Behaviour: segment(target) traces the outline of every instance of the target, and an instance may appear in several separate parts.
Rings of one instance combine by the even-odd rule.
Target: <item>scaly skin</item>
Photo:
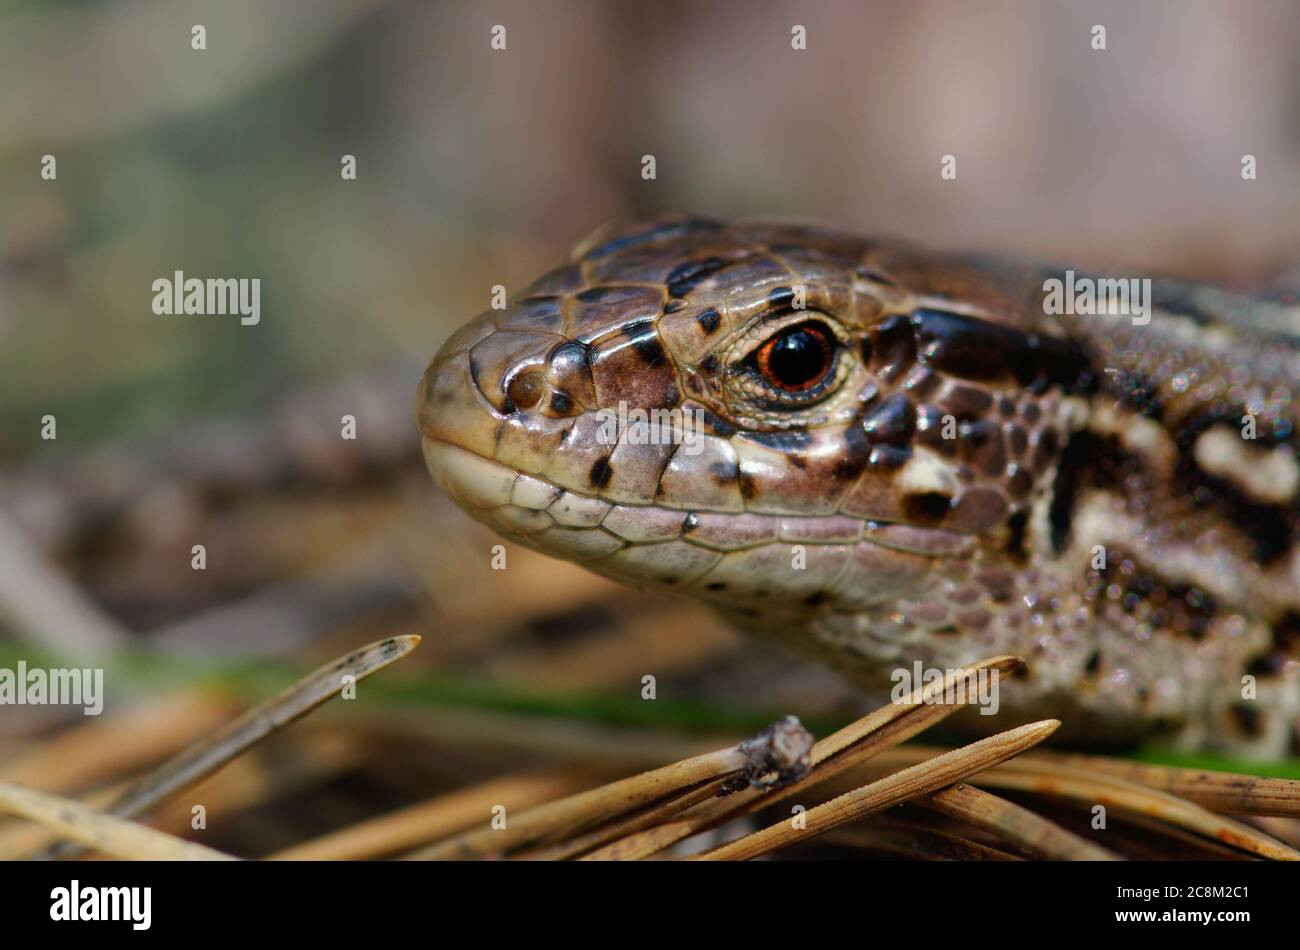
[[[1042,280],[1061,272],[933,254],[818,228],[663,217],[591,238],[501,310],[479,316],[447,340],[423,378],[416,411],[429,467],[440,485],[466,510],[512,540],[632,584],[687,594],[717,607],[744,629],[771,636],[881,692],[898,666],[953,667],[995,654],[1021,654],[1030,668],[1001,692],[1011,714],[1059,717],[1075,741],[1121,743],[1162,731],[1259,755],[1283,755],[1294,741],[1300,573],[1295,387],[1300,316],[1294,297],[1248,298],[1207,287],[1156,281],[1152,322],[1136,326],[1128,315],[1047,315]],[[644,429],[613,437],[601,410],[672,410],[702,426],[700,440],[646,439]],[[1243,673],[1258,677],[1258,699],[1242,698]],[[1240,438],[1245,413],[1256,421],[1258,439]]]

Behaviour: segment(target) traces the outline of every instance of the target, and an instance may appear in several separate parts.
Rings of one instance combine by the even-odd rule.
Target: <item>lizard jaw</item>
[[[843,515],[799,516],[681,510],[653,504],[628,505],[573,491],[436,437],[423,436],[424,459],[437,483],[470,515],[510,539],[541,552],[579,563],[596,572],[637,586],[686,592],[719,606],[765,613],[807,613],[811,610],[856,611],[893,602],[902,590],[926,586],[935,559],[966,557],[973,549],[975,537],[945,530],[867,521]]]

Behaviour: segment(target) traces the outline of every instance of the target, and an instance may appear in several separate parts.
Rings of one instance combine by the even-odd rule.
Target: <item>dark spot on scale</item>
[[[661,577],[661,582],[667,586],[671,586],[676,584],[679,582],[679,578],[675,576],[667,576],[662,578]]]
[[[1262,735],[1263,727],[1263,717],[1259,710],[1240,704],[1230,707],[1230,712],[1236,726],[1240,732],[1249,737],[1256,738]]]
[[[726,266],[725,262],[719,258],[711,257],[700,260],[684,262],[676,266],[667,276],[665,281],[669,295],[675,298],[685,297],[695,286]]]
[[[696,407],[694,411],[697,419],[705,426],[706,434],[715,435],[725,438],[729,438],[735,435],[737,431],[735,426],[703,407]]]
[[[1300,613],[1293,611],[1288,611],[1274,628],[1274,643],[1283,651],[1295,659],[1300,659]]]
[[[604,297],[621,289],[615,286],[599,285],[577,293],[575,296],[576,300],[586,303],[598,302]]]
[[[1272,677],[1281,674],[1286,666],[1287,658],[1282,652],[1274,651],[1254,658],[1245,667],[1245,674],[1257,677]]]
[[[1085,663],[1085,673],[1090,676],[1095,676],[1100,669],[1101,659],[1101,654],[1099,650],[1093,649],[1089,655]]]
[[[874,333],[873,347],[877,365],[895,375],[916,361],[916,338],[911,326],[906,318],[898,314],[892,314],[876,326]]]
[[[882,402],[863,420],[862,427],[873,442],[881,442],[889,444],[906,444],[915,432],[916,413],[911,401],[904,395],[896,393]]]
[[[774,431],[750,431],[744,435],[750,440],[780,451],[789,453],[807,448],[811,443],[811,434],[804,430],[793,429]]]
[[[1039,432],[1037,442],[1032,453],[1031,463],[1035,470],[1041,474],[1047,471],[1056,459],[1059,446],[1059,442],[1056,430],[1048,428]]]
[[[1029,348],[1026,335],[994,323],[954,313],[932,309],[918,309],[912,314],[911,321],[919,341],[921,354],[931,366],[965,378],[980,379],[995,379],[1005,376],[1009,368],[1008,361],[1023,360]],[[1033,378],[1032,367],[1028,379],[1020,379],[1023,384]]]
[[[1097,380],[1083,352],[1074,342],[1048,337],[1034,337],[1036,344],[1039,379],[1058,385],[1073,393],[1085,393],[1095,391]]]
[[[517,305],[521,307],[554,306],[559,306],[561,298],[554,294],[536,294],[521,298],[517,301]]]
[[[1151,282],[1150,304],[1153,309],[1172,312],[1189,319],[1203,326],[1212,326],[1222,323],[1222,319],[1204,307],[1197,297],[1202,292],[1194,286],[1185,286],[1178,281],[1156,279]]]
[[[1000,434],[994,424],[986,420],[976,420],[972,421],[963,421],[958,428],[958,435],[962,442],[974,449],[980,449],[986,446],[995,436]]]
[[[863,427],[860,412],[851,421],[844,431],[844,443],[842,451],[832,470],[833,477],[842,481],[855,480],[868,464],[872,450],[872,444]]]
[[[902,507],[907,516],[914,521],[933,522],[941,519],[950,511],[952,499],[948,495],[941,492],[934,491],[914,493],[907,495],[902,499]]]
[[[1007,522],[1008,534],[1006,549],[1011,556],[1020,557],[1025,556],[1025,540],[1029,514],[1028,510],[1023,510],[1011,515]]]
[[[1006,435],[1008,449],[1014,455],[1019,456],[1023,454],[1028,445],[1028,437],[1026,429],[1013,422],[1004,424],[1004,431]]]
[[[587,251],[583,257],[587,260],[596,260],[631,247],[654,243],[697,231],[716,230],[722,228],[719,223],[703,218],[689,218],[685,219],[650,225],[611,239]]]
[[[831,471],[832,476],[839,481],[851,481],[857,478],[865,467],[865,463],[857,464],[848,460],[839,460],[834,466]]]
[[[1011,463],[1006,469],[1006,482],[1009,493],[1015,498],[1025,498],[1033,488],[1033,480],[1027,471],[1017,463]],[[1064,516],[1063,527],[1060,537],[1062,545],[1068,532],[1069,504],[1068,500],[1063,503],[1060,513]],[[1056,544],[1057,539],[1055,522],[1053,522],[1053,543]],[[1058,496],[1053,496],[1053,503]],[[1058,553],[1061,548],[1057,547]]]
[[[1092,381],[1087,361],[1077,347],[1067,341],[1025,333],[990,321],[942,310],[921,307],[912,313],[910,321],[914,328],[921,358],[932,367],[966,379],[993,380],[1010,376],[1033,392],[1040,392],[1054,384],[1071,391],[1082,391]]]
[[[706,334],[712,334],[717,330],[720,324],[721,320],[720,316],[715,308],[708,308],[697,316],[698,323]]]
[[[551,411],[562,416],[566,414],[572,409],[572,401],[569,396],[561,392],[555,391],[551,395],[550,405]]]
[[[855,274],[860,278],[874,282],[879,284],[891,286],[895,285],[894,279],[876,269],[863,265],[859,265],[855,270]]]
[[[642,320],[630,324],[623,329],[623,334],[631,341],[633,349],[644,363],[649,366],[655,366],[664,361],[664,352],[653,320]]]
[[[759,492],[757,483],[752,475],[740,469],[738,477],[739,488],[742,498],[747,501],[756,498]]]
[[[941,382],[940,376],[928,368],[922,368],[917,371],[913,371],[907,378],[904,384],[906,389],[911,396],[918,399],[926,399],[938,389]]]
[[[769,293],[767,302],[769,307],[773,309],[781,309],[789,307],[794,298],[794,290],[788,286],[781,286],[774,289]]]
[[[676,313],[686,308],[687,301],[679,299],[670,299],[665,305],[663,311],[664,315]]]
[[[712,582],[706,585],[705,584],[707,590],[714,591],[720,591],[726,589],[726,582]]]
[[[958,438],[944,438],[945,431],[949,431],[944,420],[949,415],[936,406],[927,404],[917,408],[916,432],[919,442],[939,454],[951,459],[955,456],[958,446]]]
[[[701,370],[710,375],[715,374],[718,368],[719,358],[714,354],[710,354],[703,359],[699,365]]]
[[[695,513],[689,513],[683,521],[683,532],[688,533],[698,527],[699,523],[699,516]]]
[[[818,606],[822,604],[826,601],[827,597],[826,593],[820,591],[812,594],[804,598],[803,603],[808,606]]]
[[[585,369],[589,370],[591,359],[591,349],[589,345],[576,341],[566,341],[555,348],[549,356],[548,361],[555,370],[562,375],[567,372]]]
[[[987,391],[974,386],[954,383],[943,397],[943,406],[953,414],[958,421],[972,421],[988,413],[993,404],[993,398]]]
[[[1005,470],[1007,459],[1002,434],[993,422],[981,419],[974,421],[960,423],[958,431],[963,458],[988,477],[996,477]]]
[[[899,446],[881,445],[873,448],[870,453],[867,463],[873,467],[891,469],[902,467],[912,456],[911,447]]]
[[[736,481],[737,477],[737,469],[735,463],[715,462],[709,466],[709,473],[719,485],[724,485]]]
[[[592,466],[589,475],[589,481],[592,486],[598,488],[604,488],[609,482],[612,476],[612,468],[607,458],[599,458]]]

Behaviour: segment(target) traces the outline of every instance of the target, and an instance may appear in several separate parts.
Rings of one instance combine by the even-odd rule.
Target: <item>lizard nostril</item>
[[[533,408],[540,402],[544,391],[544,385],[541,371],[535,368],[522,371],[511,379],[506,388],[506,394],[515,408],[525,410]]]

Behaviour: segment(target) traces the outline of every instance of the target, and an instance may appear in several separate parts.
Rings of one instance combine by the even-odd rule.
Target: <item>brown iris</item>
[[[785,391],[795,393],[808,391],[822,381],[831,366],[834,354],[833,338],[824,326],[815,322],[807,322],[784,329],[762,345],[755,353],[755,365],[762,378],[771,385]]]

